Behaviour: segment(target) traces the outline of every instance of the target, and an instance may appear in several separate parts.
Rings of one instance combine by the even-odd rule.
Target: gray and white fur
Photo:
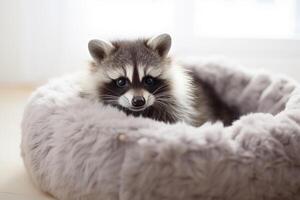
[[[171,123],[182,121],[193,125],[198,126],[208,121],[222,120],[225,124],[230,124],[236,115],[234,110],[228,107],[219,100],[212,89],[195,76],[188,66],[182,66],[175,63],[168,55],[171,45],[171,37],[167,34],[163,34],[149,39],[127,40],[108,42],[100,40],[91,40],[88,45],[90,53],[94,61],[91,65],[91,69],[87,81],[85,90],[82,94],[94,93],[102,103],[116,107],[129,115],[141,116],[164,122]]]

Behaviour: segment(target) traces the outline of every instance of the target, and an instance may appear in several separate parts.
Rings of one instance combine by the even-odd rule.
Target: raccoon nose
[[[132,99],[132,105],[136,107],[139,107],[145,105],[145,100],[143,96],[134,96]]]

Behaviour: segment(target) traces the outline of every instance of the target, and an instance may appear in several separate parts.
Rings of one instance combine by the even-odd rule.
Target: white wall
[[[21,26],[20,28],[21,23],[20,6],[20,0],[11,0],[9,1],[0,1],[0,82],[4,82],[18,80],[21,78],[20,54],[20,46],[21,40],[20,36]]]
[[[195,14],[194,0],[101,0],[0,0],[0,7],[0,45],[0,82],[21,83],[42,81],[51,77],[85,68],[89,57],[86,45],[90,39],[97,38],[109,39],[122,38],[131,38],[148,36],[164,32],[170,33],[173,37],[173,44],[172,53],[181,57],[196,57],[216,55],[224,55],[251,68],[265,68],[269,70],[289,75],[300,80],[300,41],[296,38],[259,39],[243,38],[206,38],[196,33],[194,20]]]

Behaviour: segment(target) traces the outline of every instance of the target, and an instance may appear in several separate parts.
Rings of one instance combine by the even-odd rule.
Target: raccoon
[[[188,67],[179,65],[174,62],[168,54],[171,46],[171,37],[167,34],[162,34],[148,39],[126,40],[108,42],[100,40],[91,40],[88,45],[89,51],[93,59],[91,66],[88,82],[92,86],[93,90],[91,90],[103,104],[115,107],[129,115],[140,116],[168,123],[173,123],[181,121],[185,122],[194,126],[199,126],[208,121],[222,120],[226,124],[230,124],[233,120],[234,116],[233,111],[220,100],[211,88],[194,75],[194,74]]]

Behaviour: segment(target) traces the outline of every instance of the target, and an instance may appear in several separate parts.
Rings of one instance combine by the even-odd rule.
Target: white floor
[[[0,156],[0,200],[49,200],[54,199],[39,191],[39,190],[34,187],[26,173],[20,154],[20,147],[21,136],[20,125],[24,106],[29,95],[32,89],[27,87],[9,88],[0,86]]]

